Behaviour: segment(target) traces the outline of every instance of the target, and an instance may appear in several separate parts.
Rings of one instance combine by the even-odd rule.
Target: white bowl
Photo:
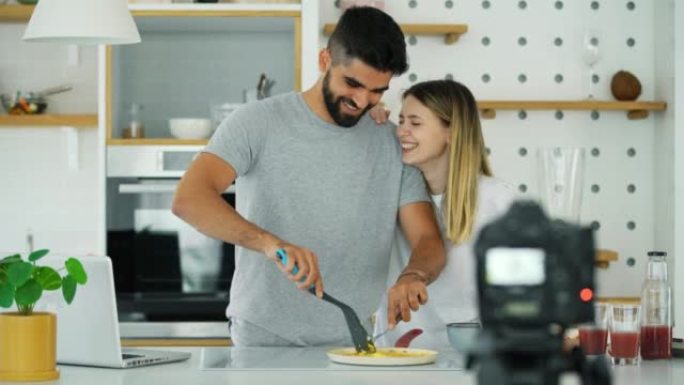
[[[209,137],[212,133],[211,123],[210,119],[198,118],[173,118],[169,120],[169,129],[171,134],[175,137],[181,139],[204,139]]]
[[[480,324],[475,322],[464,322],[462,323],[451,323],[447,324],[447,328],[448,338],[451,346],[461,353],[464,354],[470,350],[476,342],[481,329]]]

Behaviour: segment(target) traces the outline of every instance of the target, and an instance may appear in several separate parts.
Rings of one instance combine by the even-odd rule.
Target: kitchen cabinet
[[[121,345],[125,347],[174,346],[182,346],[186,347],[197,346],[207,347],[208,346],[231,346],[231,342],[227,323],[223,321],[221,322],[121,322],[119,326],[121,341]]]
[[[105,72],[105,91],[106,139],[108,145],[203,145],[207,139],[177,139],[172,137],[168,128],[168,120],[172,118],[201,118],[212,119],[212,108],[227,103],[244,103],[244,91],[255,88],[262,72],[275,81],[272,94],[301,90],[301,4],[193,4],[139,5],[130,6],[143,40],[140,44],[107,47],[104,54]],[[144,138],[127,139],[122,136],[128,120],[127,111],[133,103],[142,105],[141,118],[144,128]]]

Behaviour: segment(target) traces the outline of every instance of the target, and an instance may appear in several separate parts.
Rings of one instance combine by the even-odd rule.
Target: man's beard
[[[328,112],[337,125],[344,127],[354,127],[367,111],[371,109],[375,105],[369,104],[359,115],[354,115],[344,114],[341,110],[342,106],[340,105],[344,102],[354,107],[357,107],[356,103],[352,100],[348,98],[335,96],[330,89],[330,72],[327,72],[323,80],[323,98]]]

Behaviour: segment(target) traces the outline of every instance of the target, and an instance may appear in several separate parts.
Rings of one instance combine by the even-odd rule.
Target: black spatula
[[[357,352],[374,353],[376,349],[372,339],[362,325],[355,311],[348,305],[340,301],[328,294],[324,292],[322,299],[336,306],[342,311],[353,341],[355,348]],[[279,249],[276,253],[283,265],[287,266],[287,254],[283,249]],[[312,285],[309,289],[310,293],[315,295],[315,287]],[[296,274],[298,271],[298,267],[294,266],[291,274]]]

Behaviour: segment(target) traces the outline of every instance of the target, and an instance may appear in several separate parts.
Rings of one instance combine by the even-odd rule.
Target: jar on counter
[[[667,270],[666,253],[661,251],[651,251],[647,254],[649,258],[647,269],[647,275],[642,287],[641,298],[641,327],[640,334],[641,356],[645,360],[670,358],[672,341],[672,314],[671,289],[667,279]]]
[[[144,127],[142,123],[141,116],[142,105],[134,103],[132,103],[129,109],[128,114],[129,119],[127,124],[122,133],[122,138],[144,138]]]

